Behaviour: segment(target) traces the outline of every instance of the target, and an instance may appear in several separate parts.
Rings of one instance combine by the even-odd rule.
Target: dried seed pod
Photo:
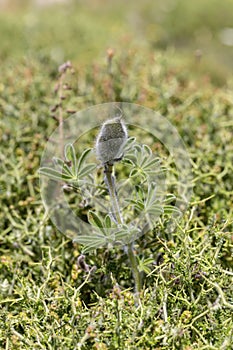
[[[96,141],[96,150],[97,158],[104,164],[108,163],[112,163],[120,158],[121,158],[124,146],[127,140],[128,135],[126,126],[121,117],[116,117],[116,118],[108,120],[103,124],[99,134]]]

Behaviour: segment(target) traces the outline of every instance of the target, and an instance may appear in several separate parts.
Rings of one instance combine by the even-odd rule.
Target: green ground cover
[[[217,1],[196,1],[189,5],[184,1],[164,1],[153,5],[148,1],[139,1],[136,6],[96,1],[85,4],[80,1],[76,5],[36,8],[29,2],[15,2],[0,11],[0,141],[0,348],[5,349],[195,349],[231,350],[233,341],[233,188],[233,142],[232,47],[224,47],[217,38],[222,29],[232,25],[233,3],[226,0],[221,2],[221,12]],[[76,263],[83,248],[58,232],[47,216],[41,200],[38,171],[43,150],[49,136],[58,125],[50,109],[59,101],[54,91],[58,79],[58,65],[70,59],[75,71],[66,78],[72,88],[63,104],[64,118],[69,116],[68,110],[78,111],[98,103],[117,101],[137,103],[160,112],[176,127],[184,141],[192,161],[194,190],[189,206],[175,232],[168,235],[165,231],[166,220],[162,220],[157,228],[136,242],[134,250],[142,264],[147,261],[144,286],[139,306],[134,304],[132,275],[126,258],[120,248],[94,250],[86,255],[86,263],[91,267],[96,266],[95,272],[90,276]],[[106,50],[110,47],[115,49],[110,73]]]

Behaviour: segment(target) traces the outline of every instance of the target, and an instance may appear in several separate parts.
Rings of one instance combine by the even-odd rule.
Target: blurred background
[[[0,0],[0,62],[2,66],[16,64],[17,60],[34,59],[47,63],[59,65],[66,60],[71,60],[81,66],[92,62],[96,59],[106,59],[106,51],[109,47],[121,49],[121,51],[128,50],[132,47],[136,47],[143,52],[157,50],[167,51],[176,57],[185,62],[192,72],[194,61],[199,64],[198,74],[208,74],[213,83],[221,86],[231,76],[233,67],[233,0],[197,0],[193,1],[181,0],[139,0],[135,1],[93,0]],[[192,74],[196,74],[195,68]]]

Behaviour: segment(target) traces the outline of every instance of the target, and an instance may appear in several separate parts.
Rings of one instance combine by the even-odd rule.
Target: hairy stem
[[[127,254],[131,265],[134,279],[135,283],[135,292],[137,299],[139,299],[139,295],[141,288],[141,278],[140,273],[138,269],[138,265],[136,257],[134,253],[133,243],[129,243],[131,244],[127,244],[126,249]]]
[[[104,167],[105,179],[106,184],[107,184],[112,206],[112,214],[117,224],[122,224],[124,223],[120,210],[117,194],[115,184],[115,178],[113,170],[113,165],[108,163],[106,163]],[[128,256],[131,266],[134,279],[135,283],[135,290],[136,298],[139,299],[139,293],[141,289],[141,278],[140,273],[138,269],[138,265],[136,257],[134,253],[133,244],[134,243],[130,243],[125,247],[126,249],[125,250]]]
[[[115,184],[115,177],[113,171],[113,165],[111,164],[106,163],[105,166],[104,170],[105,176],[105,182],[107,185],[111,201],[112,209],[112,214],[117,224],[123,224],[123,219],[121,215],[120,209],[117,196]]]

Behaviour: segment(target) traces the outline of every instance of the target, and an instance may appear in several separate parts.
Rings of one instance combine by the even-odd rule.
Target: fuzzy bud
[[[121,117],[116,117],[116,118],[108,120],[103,124],[99,134],[97,137],[96,146],[96,150],[97,158],[104,164],[108,163],[112,163],[121,157],[125,143],[126,143],[128,135],[126,126]]]

